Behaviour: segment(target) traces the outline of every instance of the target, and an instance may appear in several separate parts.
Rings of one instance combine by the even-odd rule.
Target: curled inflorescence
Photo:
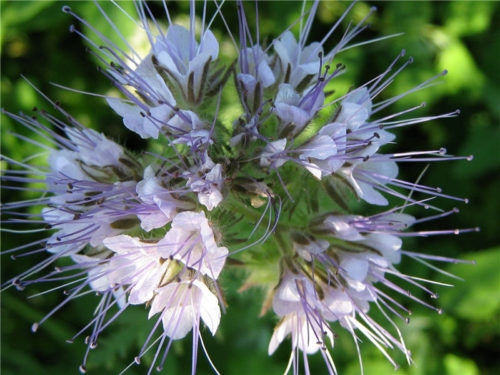
[[[457,212],[439,210],[433,200],[440,197],[467,202],[431,187],[398,178],[399,166],[409,162],[427,163],[468,158],[449,155],[445,149],[384,153],[387,144],[396,144],[395,128],[458,115],[458,111],[432,116],[407,118],[424,104],[388,116],[379,113],[410,93],[431,86],[445,71],[400,95],[382,99],[384,90],[413,59],[404,60],[404,51],[370,81],[347,92],[332,94],[336,78],[347,70],[337,58],[365,28],[368,15],[355,26],[350,25],[331,50],[324,49],[353,5],[319,42],[308,41],[319,2],[303,7],[300,19],[267,45],[260,42],[259,30],[251,31],[242,1],[236,4],[237,32],[231,30],[221,9],[224,1],[215,2],[216,10],[209,16],[204,2],[201,26],[196,18],[196,2],[191,2],[189,28],[173,23],[166,2],[165,6],[166,32],[146,2],[136,3],[138,25],[148,38],[151,51],[143,57],[119,34],[129,51],[122,50],[68,7],[62,8],[95,34],[100,43],[73,27],[69,30],[85,38],[102,63],[100,70],[121,91],[121,96],[104,98],[126,128],[157,147],[136,155],[107,136],[82,125],[62,109],[59,103],[50,101],[60,116],[35,108],[33,116],[3,112],[51,143],[52,147],[31,142],[48,150],[47,167],[3,157],[10,165],[1,178],[15,189],[26,183],[44,183],[40,198],[4,204],[4,211],[13,216],[7,221],[16,224],[35,222],[52,229],[48,238],[3,252],[14,255],[47,252],[46,259],[3,285],[22,289],[34,283],[61,282],[66,298],[33,327],[34,331],[66,303],[90,291],[100,296],[93,318],[70,342],[85,332],[87,348],[80,371],[85,372],[88,352],[96,347],[100,333],[131,305],[144,305],[155,325],[132,363],[139,364],[147,351],[156,353],[148,369],[162,369],[173,340],[183,339],[192,330],[194,373],[199,342],[205,350],[201,332],[202,322],[214,336],[226,306],[220,274],[233,265],[243,269],[247,278],[243,288],[257,286],[267,290],[262,312],[272,309],[279,320],[267,348],[271,356],[284,339],[290,336],[292,349],[288,369],[309,371],[307,355],[320,352],[330,375],[337,372],[331,354],[337,328],[349,331],[358,349],[361,335],[369,340],[396,366],[386,349],[397,348],[412,361],[393,316],[408,320],[409,310],[394,298],[395,293],[405,295],[440,313],[440,309],[410,294],[397,281],[416,286],[436,297],[423,283],[432,281],[399,272],[396,267],[403,255],[435,268],[429,261],[458,261],[452,259],[403,250],[403,237],[458,233],[475,230],[408,230],[413,226]],[[221,44],[209,27],[216,18],[223,20],[238,56],[231,64],[221,58]],[[227,91],[240,110],[227,123],[219,118]],[[437,211],[420,219],[402,212],[412,206]],[[378,308],[391,327],[387,329],[368,314],[371,308]],[[383,208],[370,215],[354,207],[352,201]],[[96,4],[104,17],[117,32],[121,28]],[[25,214],[26,207],[42,207],[38,214]]]

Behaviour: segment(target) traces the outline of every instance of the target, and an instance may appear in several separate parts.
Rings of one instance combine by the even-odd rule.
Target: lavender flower
[[[196,27],[196,2],[191,1],[189,30],[173,22],[165,1],[166,34],[161,26],[146,2],[137,2],[138,23],[150,43],[150,52],[143,57],[131,48],[125,52],[67,7],[62,8],[94,32],[102,42],[101,47],[74,27],[70,29],[86,39],[102,62],[101,72],[120,90],[122,97],[105,97],[110,108],[129,130],[160,147],[135,155],[97,131],[81,126],[56,103],[50,102],[70,122],[66,123],[44,111],[36,111],[46,122],[24,115],[5,114],[54,144],[47,148],[49,168],[4,158],[11,165],[25,170],[7,170],[2,179],[18,189],[18,184],[40,182],[45,186],[39,199],[5,204],[13,224],[33,222],[49,226],[53,231],[43,240],[5,251],[9,253],[36,247],[20,255],[47,252],[49,258],[3,285],[23,288],[34,283],[65,280],[61,288],[72,285],[63,302],[32,327],[34,331],[65,304],[91,290],[101,296],[93,319],[69,341],[90,330],[81,371],[85,372],[89,351],[95,348],[101,333],[131,305],[143,305],[148,311],[147,318],[157,320],[132,364],[138,364],[149,350],[156,347],[148,373],[163,367],[173,340],[181,339],[193,331],[193,375],[196,369],[199,342],[215,372],[219,373],[205,349],[201,321],[215,336],[226,304],[219,278],[233,263],[244,268],[249,277],[245,286],[258,286],[268,291],[263,311],[270,307],[279,320],[268,346],[270,356],[289,335],[292,347],[289,365],[297,375],[302,365],[309,374],[308,356],[320,352],[329,374],[337,374],[331,351],[336,340],[335,329],[345,329],[351,334],[358,350],[362,334],[396,366],[388,350],[400,349],[411,363],[412,359],[392,315],[407,320],[408,310],[386,291],[402,294],[440,313],[441,309],[416,298],[386,276],[390,275],[436,296],[423,282],[433,281],[398,272],[397,266],[403,255],[421,262],[453,260],[405,250],[404,237],[469,232],[477,229],[408,231],[409,227],[459,211],[443,211],[429,203],[437,196],[467,202],[431,187],[397,178],[403,163],[469,159],[448,155],[445,149],[383,154],[386,145],[397,141],[391,129],[457,115],[457,111],[431,117],[399,118],[422,106],[380,118],[379,112],[406,95],[431,85],[445,71],[403,94],[382,100],[384,90],[412,60],[397,67],[404,51],[385,70],[370,81],[328,102],[327,89],[346,68],[337,57],[365,27],[366,18],[346,31],[329,52],[324,47],[355,3],[320,41],[308,41],[319,2],[303,6],[297,39],[291,26],[265,47],[257,30],[253,37],[242,1],[237,2],[238,35],[235,39],[218,2],[214,14],[208,16],[204,2],[201,27]],[[220,16],[239,56],[234,64],[224,65],[219,41],[209,27]],[[230,130],[218,120],[222,94],[226,90],[242,104]],[[367,217],[353,208],[353,199],[377,206],[389,206],[388,194],[401,199],[403,203]],[[401,212],[420,206],[440,213],[419,218]],[[368,314],[376,306],[389,323],[389,331]],[[24,216],[23,207],[42,206],[38,215]],[[99,5],[95,4],[115,31],[119,29]],[[67,256],[74,263],[60,266],[57,259]],[[234,87],[226,84],[232,75]],[[321,117],[323,110],[333,114]]]

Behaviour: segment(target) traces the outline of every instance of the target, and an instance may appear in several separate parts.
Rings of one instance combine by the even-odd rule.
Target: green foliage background
[[[415,93],[390,108],[392,113],[424,101],[428,104],[418,115],[437,114],[462,109],[459,117],[398,130],[398,150],[436,149],[444,145],[451,154],[476,156],[473,162],[453,162],[432,165],[424,179],[426,185],[443,187],[450,194],[468,197],[471,204],[459,206],[462,213],[432,224],[432,229],[481,226],[481,233],[406,241],[406,249],[477,261],[476,265],[444,265],[445,269],[463,278],[454,288],[436,287],[441,296],[437,301],[446,313],[440,315],[408,301],[404,303],[414,311],[410,325],[400,324],[417,365],[408,367],[399,354],[395,356],[402,365],[397,375],[491,375],[500,373],[500,252],[498,231],[500,202],[500,27],[500,5],[496,2],[372,2],[360,1],[346,19],[360,20],[373,4],[379,9],[371,18],[372,26],[359,40],[402,32],[402,36],[351,50],[340,55],[336,61],[347,64],[349,71],[332,85],[339,92],[344,92],[353,84],[361,84],[382,71],[404,47],[415,60],[383,95],[388,97],[405,91],[446,68],[449,72],[443,84]],[[85,43],[76,35],[68,32],[69,25],[76,21],[60,11],[63,3],[54,1],[1,1],[1,107],[13,112],[48,106],[20,76],[24,75],[50,97],[61,101],[65,109],[86,125],[102,131],[136,149],[143,147],[139,139],[125,135],[121,122],[100,98],[77,94],[49,85],[53,82],[84,91],[108,93],[113,86],[96,69],[96,60],[85,51]],[[96,300],[94,296],[83,297],[63,308],[33,335],[30,325],[41,318],[63,299],[62,294],[52,293],[29,300],[25,298],[45,288],[38,285],[23,292],[10,289],[2,293],[1,356],[3,374],[75,374],[85,349],[81,339],[70,346],[64,342],[89,321]],[[240,271],[229,271],[223,276],[229,307],[215,338],[204,332],[205,341],[215,363],[224,375],[282,374],[289,356],[289,342],[285,342],[273,357],[267,357],[267,346],[276,319],[270,314],[258,319],[263,292],[253,289],[239,293],[242,277]],[[142,308],[132,308],[105,332],[97,350],[91,352],[87,368],[91,374],[119,373],[138,351],[151,327]],[[259,3],[261,35],[276,36],[300,14],[300,2],[270,2]],[[20,161],[33,153],[33,148],[9,132],[28,133],[2,115],[2,153]],[[354,345],[349,336],[340,331],[332,353],[341,375],[359,374],[359,366]],[[319,40],[348,6],[347,2],[321,2],[310,40]],[[185,374],[190,372],[191,344],[190,337],[175,343],[168,359],[165,374]],[[361,345],[366,375],[393,373],[392,367],[372,345]],[[72,8],[108,36],[114,34],[92,2],[71,2]],[[44,258],[35,256],[12,261],[6,255],[2,259],[2,280],[7,280]],[[413,262],[402,262],[402,272],[445,282],[453,281]],[[14,235],[3,233],[3,250],[39,238],[34,235]],[[188,2],[171,4],[172,17],[182,19],[188,12]],[[235,31],[236,20],[234,2],[224,6],[227,19]],[[321,374],[326,372],[319,355],[311,360],[312,374]],[[198,374],[211,374],[208,362],[199,353]],[[407,178],[414,179],[423,166],[408,166],[404,173]],[[10,201],[26,197],[4,189],[1,200]],[[112,6],[106,8],[119,26],[123,18]],[[227,33],[218,20],[213,28],[219,38]],[[131,368],[126,374],[146,373],[146,366]],[[121,2],[122,6],[135,15],[132,2]],[[439,204],[447,209],[456,206],[455,202],[445,201]],[[247,3],[249,18],[253,17],[253,3]],[[226,97],[224,105],[231,107],[231,99]],[[132,36],[132,31],[123,30],[126,36]],[[86,35],[90,30],[78,26]],[[337,31],[332,41],[341,36]]]

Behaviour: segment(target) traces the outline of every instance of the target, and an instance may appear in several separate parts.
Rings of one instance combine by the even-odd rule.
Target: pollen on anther
[[[135,357],[134,358],[134,362],[138,365],[142,364],[141,363],[141,361],[139,357],[137,356]]]
[[[82,373],[86,373],[86,367],[84,365],[80,365],[79,367],[79,371]]]
[[[31,330],[34,334],[38,329],[39,325],[40,324],[36,322],[34,323],[33,323],[31,327]]]

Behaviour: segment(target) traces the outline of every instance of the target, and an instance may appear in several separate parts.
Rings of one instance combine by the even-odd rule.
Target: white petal
[[[119,236],[110,237],[106,238],[102,241],[104,246],[115,252],[119,254],[127,254],[134,251],[141,249],[142,247],[138,239],[127,235],[117,235]]]
[[[324,224],[332,230],[334,235],[339,238],[345,240],[350,241],[361,240],[365,238],[359,233],[357,229],[348,223],[352,216],[337,216],[331,215],[326,218]]]
[[[357,104],[348,102],[344,103],[343,101],[342,105],[341,110],[336,120],[338,122],[344,123],[349,129],[354,130],[358,129],[362,125],[368,120],[370,114],[367,109]]]
[[[270,86],[275,83],[275,78],[273,73],[266,61],[261,61],[258,68],[259,77],[258,77],[260,82],[261,81],[264,88],[266,88]]]
[[[121,100],[116,98],[106,98],[107,102],[116,113],[123,117],[123,122],[126,127],[140,135],[144,139],[152,137],[156,138],[158,137],[159,127],[146,118],[141,115],[142,110],[138,106],[125,103]]]
[[[157,228],[161,228],[171,221],[171,219],[165,215],[162,211],[158,209],[159,210],[153,210],[149,213],[145,214],[139,214],[137,215],[141,223],[141,228],[147,232]]]
[[[336,145],[332,138],[328,136],[324,135],[317,135],[312,138],[304,145],[299,148],[300,152],[300,157],[305,159],[308,158],[313,158],[323,160],[336,155],[337,151]]]
[[[191,330],[193,327],[194,322],[197,318],[191,306],[178,306],[175,308],[167,309],[163,314],[162,320],[164,331],[171,339],[175,340],[184,338]]]
[[[287,316],[279,322],[274,331],[269,344],[268,350],[268,354],[271,356],[280,344],[291,331],[293,322],[290,316]]]
[[[191,38],[190,33],[187,29],[182,26],[174,24],[168,28],[166,38],[169,43],[175,48],[175,51],[179,53],[179,57],[185,62],[189,61],[189,53],[192,41]]]
[[[301,97],[295,90],[292,85],[288,84],[280,84],[278,93],[277,93],[275,101],[275,104],[282,103],[290,104],[291,105],[295,105],[295,106],[299,104]]]
[[[221,314],[217,297],[209,290],[205,284],[197,280],[192,283],[198,288],[201,295],[200,306],[199,304],[201,317],[206,326],[207,326],[214,336],[220,323]]]
[[[175,106],[176,104],[175,100],[172,94],[166,85],[164,80],[158,73],[152,61],[152,52],[145,58],[144,58],[137,68],[134,73],[134,79],[141,82],[141,86],[145,86],[145,90],[150,93],[155,95],[152,97],[157,97],[163,101],[170,104],[171,106]],[[139,76],[139,78],[135,78],[135,75]],[[145,81],[143,83],[140,81]]]
[[[325,318],[331,321],[337,320],[343,317],[343,316],[351,314],[354,309],[353,303],[350,298],[348,294],[344,292],[337,289],[329,288],[326,294],[325,299],[325,304],[328,308],[324,310]]]
[[[177,66],[174,61],[170,55],[170,54],[165,51],[162,51],[157,54],[157,58],[160,65],[166,69],[170,73],[178,80],[181,82],[179,83],[184,83],[184,79],[183,72],[180,72]]]
[[[142,304],[152,299],[155,291],[158,286],[163,275],[165,267],[161,267],[161,271],[157,265],[158,263],[153,260],[151,260],[149,268],[148,266],[142,267],[141,279],[132,289],[129,296],[129,303],[134,304]]]
[[[275,106],[275,112],[277,116],[286,124],[295,124],[296,126],[295,132],[301,130],[311,119],[311,115],[302,109],[296,106],[283,103],[277,103]]]
[[[57,174],[60,174],[64,176],[64,178],[69,178],[82,181],[89,181],[90,177],[85,174],[81,169],[78,162],[76,161],[77,153],[66,150],[59,150],[51,153],[48,158],[48,162],[51,170]]]
[[[212,59],[212,61],[218,58],[219,48],[218,42],[216,38],[213,33],[209,30],[208,30],[204,33],[202,41],[201,39],[199,50],[200,48],[199,53],[208,52],[209,52]]]
[[[373,233],[366,236],[366,240],[362,241],[363,243],[380,251],[389,262],[394,263],[399,263],[401,255],[399,250],[401,249],[402,243],[401,238],[392,235],[381,233]]]
[[[359,258],[347,255],[340,263],[340,267],[346,272],[349,277],[355,280],[361,281],[365,279],[368,273],[369,264],[367,260],[363,258]]]
[[[165,122],[166,123],[173,113],[173,111],[171,107],[165,104],[164,104],[157,106],[150,109],[151,116],[156,120],[158,120],[154,122],[157,126],[163,126]]]
[[[388,204],[388,200],[370,184],[359,181],[358,183],[361,191],[360,197],[367,202],[371,204],[378,205],[386,205]]]

